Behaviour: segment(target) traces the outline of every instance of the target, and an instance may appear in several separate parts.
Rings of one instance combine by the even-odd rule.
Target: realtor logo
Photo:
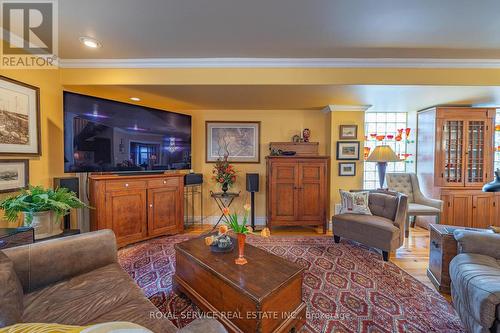
[[[15,68],[39,68],[41,67],[50,68],[55,66],[57,58],[55,55],[57,47],[57,13],[56,8],[57,4],[55,0],[35,1],[14,1],[4,0],[2,3],[2,23],[3,33],[2,56],[1,63],[2,67]]]

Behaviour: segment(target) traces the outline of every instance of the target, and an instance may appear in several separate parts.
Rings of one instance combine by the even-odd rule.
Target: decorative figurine
[[[305,128],[302,133],[304,142],[309,142],[310,136],[311,134],[310,129],[306,128]]]

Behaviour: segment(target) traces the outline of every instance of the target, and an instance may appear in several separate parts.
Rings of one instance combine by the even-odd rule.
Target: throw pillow
[[[23,290],[19,280],[14,270],[13,262],[0,250],[0,324],[0,328],[20,322],[22,317],[23,309]]]
[[[340,190],[341,201],[341,205],[340,214],[346,214],[344,213],[367,215],[372,215],[372,214],[368,206],[369,198],[369,192],[365,191],[361,192],[351,192]]]

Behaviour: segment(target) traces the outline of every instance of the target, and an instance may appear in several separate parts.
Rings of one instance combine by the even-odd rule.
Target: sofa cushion
[[[368,206],[369,191],[353,192],[348,192],[340,189],[341,204],[340,213],[342,214],[346,213],[355,214],[359,214],[372,215],[372,214]]]
[[[13,263],[1,250],[0,252],[0,328],[14,324],[21,320],[23,309],[23,290],[19,280],[14,270]]]
[[[463,305],[474,319],[484,327],[488,328],[492,326],[498,313],[497,307],[500,303],[500,264],[498,260],[488,256],[478,254],[462,253],[453,258],[450,264],[450,277],[453,282],[454,294],[459,295]]]
[[[392,221],[394,221],[397,210],[398,200],[397,196],[381,193],[370,193],[369,198],[369,207],[372,214],[377,216],[386,218]]]
[[[383,217],[372,215],[341,214],[333,216],[333,233],[338,236],[348,238],[367,245],[381,249],[385,251],[389,251],[391,245],[395,239],[399,237],[399,229],[393,225],[393,221]]]
[[[113,321],[129,321],[143,326],[155,332],[176,332],[175,326],[166,318],[152,318],[150,313],[157,313],[157,309],[144,295],[138,286],[118,264],[114,263],[97,269],[91,272],[79,275],[70,279],[59,282],[25,295],[24,300],[25,308],[22,318],[23,322],[53,322],[71,325],[85,325]]]

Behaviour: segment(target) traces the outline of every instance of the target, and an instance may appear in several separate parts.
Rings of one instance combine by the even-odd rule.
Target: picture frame
[[[5,77],[0,75],[0,155],[6,155],[15,156],[19,155],[40,156],[41,151],[40,112],[40,97],[39,88],[28,84]]]
[[[356,125],[340,125],[339,134],[339,139],[342,140],[356,140],[357,138],[357,134],[358,126]]]
[[[0,159],[0,193],[14,192],[23,189],[27,188],[29,183],[29,159]]]
[[[337,160],[359,160],[360,154],[360,141],[337,141],[337,147],[336,156]]]
[[[338,176],[355,176],[356,174],[356,163],[354,162],[341,162],[339,163],[338,164]]]
[[[223,157],[227,153],[229,162],[234,163],[260,163],[260,121],[206,121],[206,135],[206,163],[215,163],[218,159]]]

